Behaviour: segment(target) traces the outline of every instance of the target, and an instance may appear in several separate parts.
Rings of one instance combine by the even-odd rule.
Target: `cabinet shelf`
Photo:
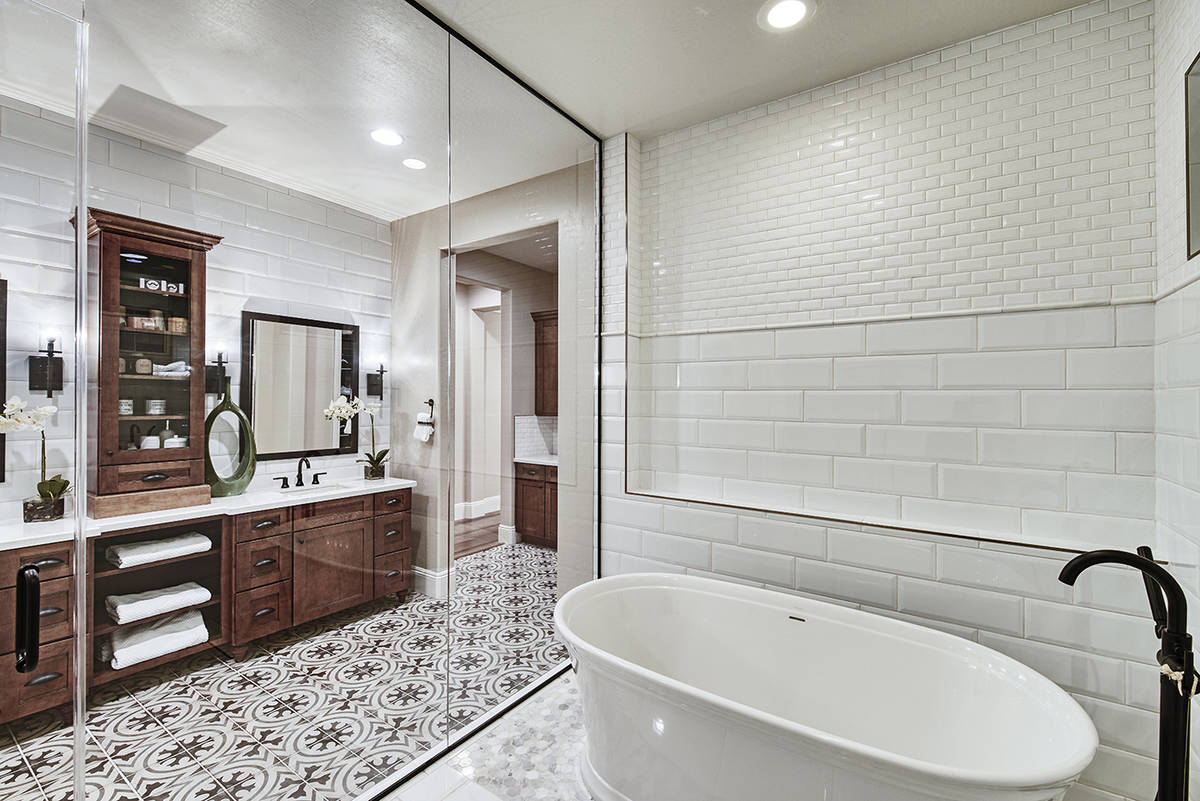
[[[123,380],[143,380],[166,381],[187,381],[191,379],[191,375],[173,376],[146,374],[134,374],[122,373],[117,376]]]
[[[145,334],[155,336],[182,337],[186,337],[190,336],[190,332],[181,332],[181,333],[165,331],[154,329],[147,329],[131,328],[127,326],[123,326],[119,328],[120,333],[141,334]]]
[[[124,576],[159,567],[210,558],[219,557],[221,553],[219,549],[215,548],[210,550],[124,568],[119,568],[106,561],[101,553],[97,553],[94,575],[95,579],[100,579],[119,575]]]
[[[203,610],[221,605],[221,599],[214,594],[213,599],[202,604],[195,604],[178,609],[150,616],[123,624],[118,624],[112,621],[108,615],[102,598],[95,605],[95,615],[91,632],[94,635],[107,634],[122,628],[127,628],[151,622],[184,612],[194,610]]]
[[[187,299],[188,295],[144,288],[132,285],[124,284],[120,284],[119,287],[121,291],[128,291],[154,295],[170,298],[176,298]]]
[[[181,413],[177,414],[149,415],[118,415],[118,421],[146,421],[169,420],[186,420],[190,417],[188,413]]]

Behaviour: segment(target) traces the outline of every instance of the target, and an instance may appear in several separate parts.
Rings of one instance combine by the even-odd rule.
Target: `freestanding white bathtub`
[[[598,801],[1052,801],[1060,798],[1093,758],[1099,741],[1092,721],[1067,693],[1029,668],[990,649],[951,635],[880,616],[776,592],[691,576],[644,574],[599,579],[568,592],[557,605],[554,625],[570,651],[582,694],[588,742],[580,767],[587,787]]]

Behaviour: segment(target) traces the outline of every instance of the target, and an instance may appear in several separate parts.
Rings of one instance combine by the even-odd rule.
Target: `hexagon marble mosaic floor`
[[[429,750],[565,660],[565,648],[552,637],[552,617],[556,591],[556,553],[520,543],[497,547],[457,561],[457,585],[449,601],[415,595],[405,603],[385,599],[263,639],[244,662],[233,662],[216,650],[95,689],[88,705],[87,801],[262,801],[278,799],[305,801],[349,801],[416,757]],[[0,727],[0,801],[65,801],[70,798],[72,732],[48,712]]]
[[[580,782],[577,765],[585,740],[582,710],[577,687],[571,673],[567,673],[530,697],[473,737],[457,750],[413,778],[385,801],[588,801],[592,799]]]

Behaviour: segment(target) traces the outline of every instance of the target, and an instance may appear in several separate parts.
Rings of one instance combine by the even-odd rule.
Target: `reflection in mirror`
[[[1186,147],[1188,211],[1188,259],[1200,254],[1200,54],[1198,54],[1185,75],[1185,90],[1187,141]]]
[[[326,419],[323,410],[338,396],[352,398],[358,395],[358,327],[353,325],[243,312],[243,355],[242,406],[252,421],[260,459],[294,458],[304,454],[325,454],[355,451],[357,417],[340,426]]]

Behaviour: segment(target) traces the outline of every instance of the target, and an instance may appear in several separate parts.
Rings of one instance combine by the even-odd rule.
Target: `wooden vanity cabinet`
[[[555,467],[525,463],[515,463],[516,472],[514,492],[515,506],[515,526],[523,541],[554,548],[557,544],[557,471]]]
[[[539,416],[557,416],[558,406],[558,310],[531,313],[534,322],[535,388],[535,414]]]
[[[74,601],[72,560],[73,543],[67,542],[0,552],[0,724],[70,702],[73,677],[71,655]],[[38,564],[41,583],[41,633],[38,665],[32,672],[22,674],[15,671],[15,643],[14,614],[16,598],[15,582],[18,568],[26,564]]]
[[[233,569],[238,590],[235,600],[232,643],[234,656],[241,658],[252,640],[357,605],[386,594],[409,592],[412,580],[411,488],[244,514],[234,518],[233,527],[238,542]]]

